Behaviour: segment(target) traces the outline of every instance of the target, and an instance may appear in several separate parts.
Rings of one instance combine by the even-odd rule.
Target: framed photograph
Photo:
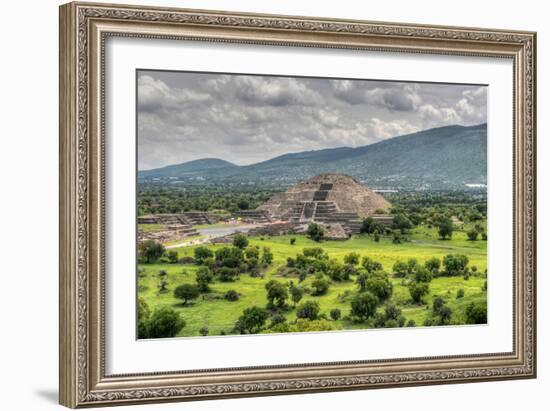
[[[71,407],[193,400],[527,378],[536,377],[535,97],[536,33],[512,31],[83,3],[70,3],[60,7],[60,404]]]

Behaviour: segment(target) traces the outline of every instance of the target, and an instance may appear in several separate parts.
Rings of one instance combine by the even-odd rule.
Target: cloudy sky
[[[138,168],[142,170],[204,158],[221,158],[241,165],[254,163],[286,153],[345,146],[357,147],[415,131],[452,124],[473,125],[487,122],[487,91],[485,86],[332,79],[213,74],[181,72],[166,72],[139,70],[137,80],[138,102]]]

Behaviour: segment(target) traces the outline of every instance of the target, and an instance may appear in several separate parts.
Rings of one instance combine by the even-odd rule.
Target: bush
[[[470,303],[466,308],[465,312],[466,316],[466,324],[487,324],[487,310],[486,301],[482,302]]]
[[[434,276],[435,276],[439,273],[440,265],[441,267],[441,262],[438,258],[434,257],[429,259],[425,262],[424,267]]]
[[[443,218],[439,225],[438,229],[438,233],[441,239],[448,239],[452,238],[453,229],[454,229],[452,221],[450,218],[446,217],[447,218]]]
[[[445,275],[449,276],[462,275],[466,272],[467,267],[469,260],[466,255],[456,254],[450,254],[445,256],[443,260],[443,264],[445,268]]]
[[[267,266],[271,264],[273,260],[273,253],[272,253],[270,248],[266,247],[263,247],[262,259],[261,260],[264,265]]]
[[[311,285],[314,289],[313,295],[317,296],[326,294],[329,288],[330,283],[328,280],[321,276],[319,276],[313,280]]]
[[[163,307],[155,310],[147,323],[146,330],[147,338],[168,338],[175,337],[179,331],[185,327],[186,323],[175,310],[169,307]]]
[[[289,286],[291,298],[295,307],[297,303],[299,303],[303,296],[303,292],[302,288],[294,286],[295,285],[291,283],[290,288]]]
[[[235,290],[229,290],[224,294],[224,298],[228,301],[232,301],[230,302],[237,301],[239,298],[239,293]]]
[[[270,327],[273,327],[279,325],[277,324],[282,324],[286,322],[286,317],[281,313],[275,313],[271,318],[271,322]]]
[[[235,279],[237,279],[239,275],[239,271],[236,268],[222,267],[216,270],[216,274],[220,281],[225,282],[235,281]]]
[[[464,297],[465,293],[464,289],[460,289],[457,291],[456,298],[457,299],[465,298]]]
[[[431,282],[432,278],[432,273],[424,267],[423,267],[419,265],[415,268],[414,278],[416,282],[423,282],[427,283]]]
[[[378,262],[367,256],[365,257],[364,257],[362,261],[362,265],[368,273],[372,273],[374,272],[383,270],[383,268],[382,264]]]
[[[308,237],[314,241],[318,242],[322,240],[324,236],[324,231],[323,227],[315,223],[310,223],[308,226],[307,232],[306,232]]]
[[[154,263],[164,255],[165,251],[165,247],[161,244],[153,240],[147,240],[142,242],[138,246],[138,256],[139,260],[148,263]]]
[[[395,277],[405,277],[408,273],[408,265],[404,262],[400,261],[396,261],[393,266],[393,272]]]
[[[259,307],[253,306],[245,309],[242,314],[236,322],[234,327],[235,331],[241,334],[251,334],[258,333],[264,325],[268,317],[268,312],[264,309]]]
[[[478,237],[478,231],[474,229],[470,229],[472,230],[467,231],[467,234],[466,232],[469,241],[476,241]]]
[[[393,215],[393,222],[392,227],[396,229],[399,229],[402,234],[403,234],[412,227],[412,223],[411,222],[407,216],[401,213],[400,213]]]
[[[412,319],[411,319],[407,321],[406,326],[407,327],[415,327],[416,325],[415,321]]]
[[[233,245],[234,246],[242,250],[243,250],[248,246],[249,242],[246,236],[242,234],[236,234],[234,238],[232,243]]]
[[[429,290],[429,284],[427,283],[419,283],[414,281],[409,284],[409,292],[411,296],[413,302],[417,304],[423,303],[423,297],[428,294]]]
[[[378,298],[371,293],[367,291],[367,292],[357,294],[351,301],[351,316],[356,318],[361,321],[363,321],[371,317],[376,313],[376,309],[378,302]]]
[[[194,252],[194,256],[195,260],[198,265],[203,265],[207,259],[211,258],[215,255],[214,254],[210,249],[204,246],[199,246],[195,248]]]
[[[171,250],[166,253],[167,258],[170,263],[177,263],[178,261],[178,254],[176,251],[172,250]]]
[[[197,271],[196,276],[196,280],[197,286],[200,292],[208,292],[209,290],[209,284],[213,281],[214,277],[211,271],[208,267],[204,266],[201,266]]]
[[[174,291],[174,296],[179,299],[183,300],[183,305],[186,305],[189,300],[195,299],[201,294],[197,285],[191,284],[182,284],[177,287]]]
[[[267,292],[268,308],[274,307],[281,308],[285,307],[288,296],[288,291],[286,286],[279,282],[275,280],[271,280],[264,286]]]
[[[319,303],[315,301],[310,300],[304,302],[298,306],[296,314],[297,318],[312,320],[316,320],[319,316],[320,308]]]
[[[382,272],[378,272],[370,276],[367,280],[365,286],[366,290],[376,296],[381,302],[387,299],[391,296],[393,288],[392,284],[389,280],[386,274]]]
[[[330,317],[334,320],[336,321],[340,319],[341,317],[341,310],[337,308],[335,308],[330,311]]]
[[[209,334],[209,330],[208,327],[204,326],[199,329],[199,332],[202,337],[203,336],[207,336]]]
[[[290,238],[290,245],[295,245],[296,241],[296,238]]]
[[[359,264],[360,259],[360,255],[359,254],[355,252],[351,252],[344,257],[344,263],[347,264],[354,266],[358,264]]]

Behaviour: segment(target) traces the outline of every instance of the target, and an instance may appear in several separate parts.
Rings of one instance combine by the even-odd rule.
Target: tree
[[[244,199],[242,199],[237,202],[237,207],[241,210],[248,210],[250,205],[248,201]]]
[[[359,264],[360,259],[360,255],[359,254],[355,252],[351,252],[344,257],[344,263],[347,264],[354,266],[358,264]]]
[[[393,221],[392,225],[394,229],[399,229],[402,234],[405,234],[411,227],[412,229],[412,224],[408,217],[404,214],[402,213],[398,213],[393,216]]]
[[[327,293],[330,284],[329,281],[322,276],[318,276],[312,281],[311,285],[314,289],[313,295],[323,295]]]
[[[306,232],[308,237],[312,239],[313,241],[320,242],[323,238],[325,233],[323,227],[318,224],[314,223],[310,223],[308,226],[307,232]]]
[[[170,338],[176,336],[181,329],[185,327],[186,323],[175,310],[169,307],[161,307],[153,312],[147,324],[147,334],[148,338]]]
[[[227,282],[234,281],[239,277],[239,271],[235,268],[226,267],[222,267],[216,270],[216,274],[219,280],[223,282]]]
[[[362,273],[361,273],[357,276],[356,283],[357,283],[359,288],[359,292],[364,292],[366,289],[366,284],[368,280],[368,274],[364,272]]]
[[[224,294],[224,298],[228,301],[236,301],[239,299],[239,295],[237,291],[233,290],[229,290]]]
[[[236,247],[242,250],[246,248],[248,246],[249,242],[246,236],[242,234],[236,234],[234,238],[232,244]]]
[[[176,251],[172,250],[171,250],[166,253],[166,257],[167,256],[169,262],[172,263],[176,263],[178,260],[178,254]]]
[[[415,267],[414,278],[416,282],[417,282],[430,283],[433,277],[431,272],[423,266],[418,265]]]
[[[432,257],[426,261],[424,265],[427,270],[433,275],[431,276],[435,276],[439,273],[439,269],[441,265],[441,261],[437,258],[436,257]]]
[[[427,283],[419,283],[415,281],[414,281],[409,284],[409,292],[414,303],[419,304],[423,302],[423,297],[428,294],[429,290],[429,284]]]
[[[393,270],[395,278],[396,277],[405,277],[408,273],[408,264],[402,261],[396,261],[393,266]]]
[[[295,245],[296,243],[296,238],[290,238],[290,245]]]
[[[138,324],[138,338],[148,338],[148,331],[147,329],[150,316],[150,310],[145,300],[141,297],[139,297],[138,300],[137,314]]]
[[[380,271],[384,269],[383,268],[382,264],[378,262],[367,256],[365,257],[364,257],[362,261],[362,265],[368,273],[372,273],[376,271]]]
[[[344,276],[344,265],[339,261],[335,259],[330,259],[328,263],[325,271],[328,276],[334,281],[342,281]]]
[[[443,239],[451,238],[452,237],[453,229],[453,224],[451,219],[447,217],[444,217],[439,224],[438,231],[440,238]]]
[[[214,255],[212,251],[208,248],[204,246],[198,246],[194,251],[195,260],[198,265],[203,265],[207,259],[212,258]]]
[[[298,306],[296,316],[300,318],[312,320],[316,320],[319,316],[320,308],[319,303],[315,301],[310,300],[304,302]]]
[[[266,321],[269,316],[267,311],[263,308],[255,306],[244,309],[242,315],[238,319],[235,324],[235,331],[241,334],[254,334],[259,332],[264,325]]]
[[[372,231],[372,225],[373,227],[374,220],[372,217],[368,217],[364,219],[363,219],[360,231],[362,233],[370,234]]]
[[[285,307],[288,296],[288,291],[286,286],[279,282],[275,280],[271,280],[264,286],[267,292],[268,308],[274,307],[281,308]]]
[[[274,256],[269,247],[263,247],[262,259],[262,263],[266,266],[270,265],[272,263],[273,259]]]
[[[479,232],[475,229],[470,229],[472,230],[467,231],[467,236],[469,241],[476,241],[478,237]]]
[[[464,298],[465,294],[465,293],[464,289],[460,289],[457,291],[456,298],[457,299],[459,299]]]
[[[445,268],[445,274],[448,276],[463,275],[467,271],[467,267],[469,260],[466,255],[458,254],[448,254],[443,259],[443,264]]]
[[[335,308],[330,311],[330,317],[335,321],[339,320],[341,317],[341,310],[337,308]]]
[[[487,310],[486,301],[482,302],[473,302],[469,304],[466,308],[465,312],[466,316],[466,324],[487,324]]]
[[[295,285],[291,283],[290,288],[290,292],[292,300],[295,308],[298,303],[299,303],[303,296],[303,292],[302,288],[294,286]]]
[[[196,299],[200,294],[198,286],[193,284],[182,284],[175,288],[174,292],[174,296],[179,299],[183,300],[183,305],[186,305],[189,300]]]
[[[165,249],[163,245],[153,240],[147,240],[142,242],[138,246],[138,253],[140,260],[149,263],[153,263],[157,261],[164,255]]]
[[[241,249],[237,247],[223,247],[215,251],[215,259],[217,267],[239,268],[243,262],[243,253]]]
[[[381,301],[383,301],[387,299],[391,296],[393,287],[386,274],[382,272],[377,272],[369,277],[365,285],[366,290],[374,295]]]
[[[363,321],[371,317],[376,313],[376,309],[378,302],[377,297],[367,291],[366,292],[357,294],[351,301],[351,315],[355,317],[361,321]]]
[[[209,334],[209,330],[208,327],[204,326],[199,329],[199,334],[200,332],[201,336],[207,336]]]
[[[209,290],[209,284],[213,281],[214,277],[211,271],[208,267],[202,266],[197,270],[196,277],[197,286],[200,292],[208,292]]]

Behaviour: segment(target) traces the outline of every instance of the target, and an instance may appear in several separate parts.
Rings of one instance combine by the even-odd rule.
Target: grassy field
[[[461,277],[436,277],[430,284],[430,293],[425,299],[426,305],[412,305],[409,292],[402,279],[392,277],[393,295],[389,301],[399,306],[407,320],[414,320],[417,325],[422,325],[431,312],[432,299],[436,296],[443,296],[453,313],[453,320],[463,324],[464,309],[470,302],[487,299],[483,287],[486,280],[483,274],[486,268],[486,241],[468,241],[464,232],[454,232],[452,240],[439,240],[435,229],[419,227],[412,232],[409,243],[393,244],[390,238],[382,237],[379,243],[366,236],[355,236],[347,241],[327,241],[316,243],[303,236],[249,237],[249,244],[270,247],[274,255],[273,263],[265,272],[263,278],[253,278],[246,274],[241,274],[240,279],[234,282],[216,282],[211,285],[211,291],[185,306],[173,296],[173,289],[182,283],[194,283],[197,266],[178,264],[139,264],[138,293],[152,309],[167,305],[179,311],[187,323],[178,336],[197,336],[201,327],[208,327],[210,335],[218,335],[223,332],[229,333],[244,309],[248,307],[266,305],[265,283],[274,278],[284,282],[292,280],[297,284],[297,278],[285,278],[277,275],[277,268],[285,264],[287,257],[293,257],[307,247],[321,246],[331,257],[342,260],[351,250],[379,261],[387,272],[391,273],[393,264],[398,260],[405,261],[410,258],[415,258],[421,263],[432,257],[443,258],[446,254],[457,253],[468,255],[470,267],[475,265],[479,274],[466,280]],[[317,300],[320,304],[322,313],[328,314],[332,308],[340,308],[343,318],[350,312],[350,298],[343,295],[348,290],[354,292],[358,289],[354,281],[343,282],[332,282],[327,294],[319,297],[305,295],[302,301]],[[159,281],[158,271],[167,270],[168,292],[159,294],[157,285]],[[365,324],[342,320],[332,322],[339,329],[365,328]],[[241,294],[239,301],[230,302],[223,299],[223,294],[232,288]],[[181,257],[193,255],[194,246],[175,249]],[[296,309],[290,309],[285,315],[289,321],[296,319]],[[457,300],[456,295],[460,288],[466,293],[463,298]],[[310,285],[313,277],[309,275],[303,284]],[[296,237],[296,243],[292,246],[289,240]],[[209,245],[213,250],[223,245]]]

